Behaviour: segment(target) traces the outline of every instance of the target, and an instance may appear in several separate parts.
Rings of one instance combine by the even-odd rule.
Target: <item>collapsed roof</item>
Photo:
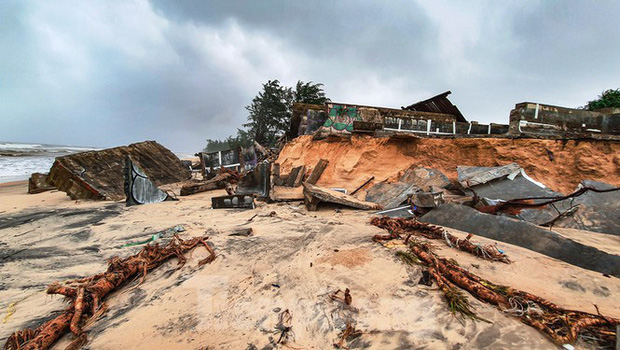
[[[458,122],[467,122],[467,121],[458,108],[450,102],[447,96],[451,94],[451,91],[447,91],[437,95],[430,98],[413,104],[406,107],[402,107],[403,109],[412,111],[429,112],[433,113],[450,114],[455,116]]]

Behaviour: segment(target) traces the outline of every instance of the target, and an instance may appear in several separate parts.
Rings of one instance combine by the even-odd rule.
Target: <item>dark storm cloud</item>
[[[0,102],[0,140],[110,146],[153,138],[178,151],[196,151],[204,145],[204,139],[227,137],[246,120],[245,107],[268,79],[277,79],[290,86],[298,79],[322,82],[332,100],[399,107],[450,89],[452,99],[470,120],[506,122],[513,104],[525,100],[570,106],[581,105],[605,89],[619,87],[616,63],[620,48],[615,38],[620,31],[615,16],[620,9],[618,2],[585,3],[568,1],[548,2],[529,1],[509,2],[483,1],[476,2],[412,1],[373,2],[361,1],[310,2],[250,1],[245,4],[229,1],[131,1],[4,1],[0,7]]]

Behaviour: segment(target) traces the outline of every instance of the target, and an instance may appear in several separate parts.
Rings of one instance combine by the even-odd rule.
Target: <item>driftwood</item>
[[[397,256],[404,262],[408,264],[419,264],[427,267],[429,273],[442,291],[451,311],[456,314],[474,319],[482,320],[476,315],[462,291],[466,291],[478,299],[493,305],[508,314],[518,318],[524,323],[542,332],[548,336],[558,345],[573,343],[577,340],[579,336],[584,335],[589,339],[596,339],[600,346],[612,346],[616,338],[615,327],[620,324],[620,320],[602,315],[564,309],[547,300],[529,293],[493,283],[478,276],[462,268],[454,261],[439,257],[434,253],[429,245],[410,240],[408,244],[409,252],[398,252]]]
[[[370,210],[377,210],[382,208],[377,204],[360,200],[352,196],[333,190],[306,183],[303,184],[304,190],[303,191],[307,208],[310,211],[316,211],[317,207],[320,202],[326,202],[344,205],[345,206],[359,209]]]
[[[440,227],[420,222],[415,219],[380,217],[376,217],[371,220],[371,224],[387,230],[391,233],[387,234],[378,234],[373,237],[373,241],[379,242],[380,241],[398,238],[404,238],[407,243],[412,236],[420,236],[431,239],[441,240],[450,246],[487,260],[504,262],[505,263],[510,263],[508,257],[494,246],[489,245],[487,246],[470,242],[471,234],[464,239],[460,239]]]
[[[312,170],[306,182],[315,185],[320,178],[325,169],[328,165],[330,161],[323,159],[321,159]]]
[[[142,250],[135,255],[122,259],[118,257],[112,257],[109,261],[109,266],[106,272],[89,277],[63,283],[54,283],[48,287],[47,293],[64,295],[70,301],[70,305],[63,313],[40,326],[35,330],[27,329],[13,333],[7,340],[3,348],[4,350],[27,349],[47,349],[57,340],[70,330],[76,337],[82,337],[81,342],[83,342],[83,334],[81,325],[88,321],[95,319],[101,314],[104,309],[103,300],[108,294],[136,276],[141,275],[140,284],[144,279],[148,271],[159,266],[172,257],[178,257],[180,268],[187,261],[183,254],[202,244],[210,253],[208,257],[200,261],[199,265],[210,263],[215,259],[215,253],[206,241],[209,237],[199,237],[188,240],[184,240],[175,235],[172,241],[160,248],[159,244],[145,246]]]
[[[204,182],[189,184],[182,186],[180,192],[180,196],[185,196],[217,189],[224,189],[227,183],[235,183],[239,180],[239,175],[234,172],[230,171],[226,171],[217,175],[213,178]]]

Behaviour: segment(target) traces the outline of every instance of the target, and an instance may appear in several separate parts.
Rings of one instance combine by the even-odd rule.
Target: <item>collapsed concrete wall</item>
[[[316,185],[327,187],[343,187],[351,191],[367,181],[370,176],[374,176],[373,185],[387,179],[398,180],[399,173],[414,165],[430,167],[440,171],[453,180],[457,179],[456,167],[460,165],[479,166],[496,166],[517,163],[533,178],[556,191],[566,193],[572,192],[583,179],[601,181],[620,187],[620,143],[611,141],[593,140],[576,141],[572,140],[514,139],[495,138],[455,139],[438,139],[428,138],[401,140],[354,135],[351,139],[338,141],[328,140],[313,140],[311,136],[301,136],[285,145],[276,162],[280,167],[281,174],[286,175],[295,167],[301,166],[312,167],[321,159],[329,159],[329,164]]]
[[[293,107],[293,112],[288,138],[292,139],[301,135],[310,135],[317,134],[320,138],[335,134],[349,136],[353,133],[370,133],[376,130],[383,130],[393,132],[403,132],[426,135],[505,135],[509,129],[508,125],[492,123],[488,124],[481,124],[477,122],[467,122],[460,113],[454,114],[370,106],[357,105],[340,103],[331,103],[324,105],[301,104],[297,103]]]
[[[547,229],[525,222],[505,217],[481,213],[470,207],[448,203],[433,210],[422,217],[421,221],[437,225],[449,227],[477,235],[496,240],[520,246],[583,268],[620,277],[620,256],[608,253],[593,247],[585,245],[567,238]]]
[[[124,169],[126,155],[130,157],[144,172],[156,186],[187,180],[191,175],[189,169],[183,166],[179,158],[166,148],[154,141],[146,141],[139,143],[97,151],[84,152],[56,158],[48,177],[48,183],[67,193],[73,199],[121,200],[125,198],[124,187]]]
[[[574,109],[528,102],[524,102],[516,105],[514,109],[510,112],[510,134],[518,136],[561,137],[573,138],[578,137],[594,137],[608,135],[620,135],[620,109],[607,109],[599,111],[591,111],[580,109]]]

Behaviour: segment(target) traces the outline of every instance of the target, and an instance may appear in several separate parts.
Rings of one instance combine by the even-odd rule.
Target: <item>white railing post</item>
[[[399,118],[398,121],[398,128],[399,132],[401,130],[402,118]]]
[[[430,135],[431,123],[431,119],[428,119],[427,122],[427,135]]]
[[[456,123],[457,122],[453,121],[453,134],[456,134]]]
[[[222,166],[222,156],[221,151],[218,151],[218,158],[220,169]]]

